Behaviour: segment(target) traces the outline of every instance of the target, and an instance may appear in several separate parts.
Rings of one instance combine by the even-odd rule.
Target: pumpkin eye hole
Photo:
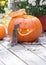
[[[27,32],[31,31],[29,30],[31,29],[27,29]]]

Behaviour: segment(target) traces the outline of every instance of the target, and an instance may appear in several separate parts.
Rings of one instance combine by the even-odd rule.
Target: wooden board
[[[1,60],[0,61],[0,65],[5,65]]]
[[[36,55],[41,58],[45,61],[46,61],[46,49],[40,45],[36,46],[38,45],[29,45],[31,46],[27,45],[24,45],[25,49],[26,48]]]
[[[29,49],[23,46],[25,45],[21,45],[19,44],[13,47],[10,47],[10,43],[9,43],[5,41],[2,45],[7,48],[10,52],[17,56],[22,60],[29,65],[46,65],[46,62],[42,59],[33,53],[29,50],[27,50]]]
[[[1,44],[0,45],[1,52],[0,53],[0,57],[1,55],[0,59],[7,65],[19,65],[17,64],[22,65],[46,65],[46,45],[45,47],[46,43],[46,33],[42,34],[39,38],[39,39],[32,43],[31,42],[29,43],[33,45],[25,45],[24,43],[22,44],[18,44],[12,47],[11,47],[10,43],[10,39],[7,37],[2,41],[0,41]],[[2,51],[3,48],[3,53]],[[2,58],[3,56],[3,60]],[[15,61],[14,62],[14,60],[15,60]],[[17,61],[17,62],[16,63],[16,61]]]
[[[26,64],[14,55],[2,46],[0,44],[0,57],[1,61],[2,61],[7,65],[20,65],[18,64],[23,65],[28,65]]]

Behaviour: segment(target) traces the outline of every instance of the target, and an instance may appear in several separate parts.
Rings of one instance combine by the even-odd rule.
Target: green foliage
[[[18,6],[20,9],[25,8],[28,15],[29,14],[36,16],[45,15],[46,15],[46,5],[39,5],[40,1],[41,0],[36,0],[36,5],[34,6],[31,5],[33,4],[29,4],[28,1],[29,0],[27,0],[24,2],[20,1],[16,6]],[[44,2],[45,0],[42,1]]]
[[[5,13],[4,7],[8,5],[7,4],[8,0],[0,0],[0,13]],[[1,2],[4,1],[3,3]],[[5,3],[4,4],[4,2],[5,2]]]
[[[1,7],[0,5],[0,13],[5,13],[4,7]]]

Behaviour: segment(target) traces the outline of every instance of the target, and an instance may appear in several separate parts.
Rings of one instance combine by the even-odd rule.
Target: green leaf
[[[18,6],[21,10],[21,8],[25,8],[28,15],[29,14],[36,16],[45,15],[46,15],[46,5],[40,5],[40,2],[41,0],[36,0],[36,6],[32,6],[32,4],[30,4],[29,5],[28,0],[27,0],[24,2],[20,1],[16,6]],[[46,0],[43,0],[44,1]]]

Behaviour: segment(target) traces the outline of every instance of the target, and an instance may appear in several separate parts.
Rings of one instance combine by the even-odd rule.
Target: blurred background
[[[19,9],[25,8],[28,15],[29,14],[33,15],[37,17],[39,16],[46,15],[46,0],[0,0],[0,22],[2,22],[2,21],[6,23],[8,22],[9,18],[7,16],[9,15],[7,14],[13,11],[15,11]]]
[[[36,17],[38,15],[40,14],[38,13],[42,14],[40,15],[45,14],[46,14],[45,12],[46,10],[46,0],[0,0],[0,13],[8,13],[10,11],[15,11],[21,8],[25,8],[27,12],[27,14],[31,14],[34,15],[34,13]],[[39,12],[39,11],[41,11],[41,13]],[[36,15],[36,11],[37,13],[37,15]],[[35,10],[39,10],[37,11]],[[35,11],[35,13],[33,12]]]

